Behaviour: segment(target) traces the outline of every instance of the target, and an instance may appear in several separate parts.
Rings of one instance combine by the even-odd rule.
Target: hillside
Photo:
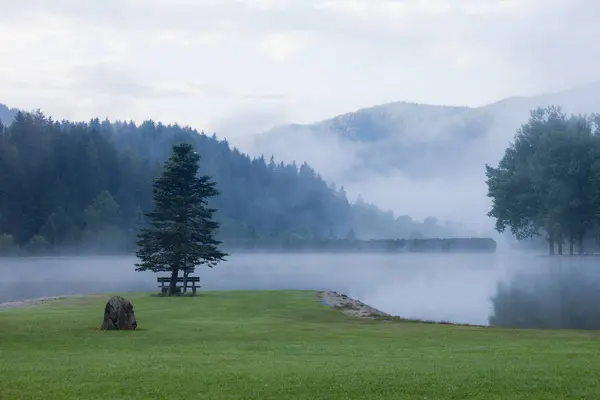
[[[487,113],[481,113],[467,107],[454,107],[432,106],[400,102],[377,106],[342,115],[310,125],[293,125],[277,127],[256,138],[256,146],[267,154],[272,152],[278,156],[284,156],[287,151],[298,150],[297,160],[310,159],[308,143],[301,143],[310,139],[319,140],[330,149],[335,144],[340,144],[340,152],[350,150],[350,154],[344,155],[355,157],[342,173],[341,178],[348,178],[367,169],[379,173],[384,173],[390,169],[397,168],[411,176],[423,178],[438,173],[431,163],[442,152],[453,150],[447,156],[459,162],[461,158],[458,151],[464,142],[480,138],[482,133],[491,122],[491,116]],[[295,146],[289,143],[300,144]]]
[[[349,202],[344,189],[335,187],[324,180],[306,163],[299,166],[262,158],[252,158],[231,147],[227,141],[218,139],[189,128],[146,121],[139,126],[131,122],[116,122],[92,120],[88,123],[54,122],[39,112],[33,113],[18,113],[11,125],[0,131],[0,253],[12,253],[15,245],[29,252],[44,252],[57,249],[103,251],[132,251],[138,227],[145,223],[144,214],[152,210],[151,183],[170,153],[172,144],[184,141],[193,144],[201,156],[201,173],[213,177],[221,193],[211,205],[218,209],[217,220],[222,224],[218,234],[228,247],[270,245],[292,241],[354,236],[361,238],[399,238],[415,236],[453,236],[452,228],[439,226],[435,221],[414,222],[409,218],[398,218],[363,201]]]
[[[434,214],[446,219],[464,221],[480,228],[488,226],[485,215],[489,209],[484,180],[484,164],[497,162],[520,125],[527,120],[530,110],[536,107],[554,104],[563,106],[565,111],[589,113],[600,110],[600,82],[565,91],[532,97],[513,97],[479,108],[439,106],[398,102],[362,109],[309,125],[288,125],[276,127],[267,132],[257,135],[248,150],[252,154],[272,154],[283,160],[306,161],[320,171],[325,178],[343,184],[352,197],[362,192],[378,205],[419,218]]]

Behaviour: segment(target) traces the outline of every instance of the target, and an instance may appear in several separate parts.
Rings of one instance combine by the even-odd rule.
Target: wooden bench
[[[177,277],[177,283],[180,284],[180,283],[185,285],[177,285],[176,288],[176,293],[181,293],[181,289],[183,289],[183,294],[185,294],[191,282],[191,287],[193,296],[197,295],[196,294],[196,289],[201,287],[196,283],[200,282],[200,278],[196,277],[188,276],[187,278],[181,277]],[[157,282],[161,284],[159,287],[161,290],[161,294],[164,296],[168,291],[171,279],[170,277],[158,277]]]

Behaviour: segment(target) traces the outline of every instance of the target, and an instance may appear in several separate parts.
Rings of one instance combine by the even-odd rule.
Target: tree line
[[[568,244],[570,254],[584,254],[590,238],[600,238],[600,115],[566,115],[558,105],[533,110],[528,121],[520,127],[496,168],[486,165],[488,195],[492,200],[492,209],[487,215],[496,219],[496,228],[500,233],[509,230],[519,241],[541,236],[547,240],[549,254],[563,254],[563,245]]]
[[[350,235],[363,238],[448,237],[454,230],[441,225],[432,217],[420,222],[379,209],[359,198],[356,202],[349,201],[344,188],[327,183],[308,165],[286,164],[262,157],[252,158],[231,147],[228,142],[187,127],[159,123],[149,120],[138,125],[132,122],[93,119],[88,122],[55,121],[40,112],[19,112],[8,126],[0,123],[0,254],[75,252],[133,252],[139,228],[148,223],[146,214],[152,210],[152,181],[160,175],[174,143],[190,143],[201,158],[200,167],[201,173],[212,177],[222,195],[212,198],[210,206],[216,209],[215,218],[220,225],[217,237],[226,247],[274,245],[288,241],[314,241],[326,238],[343,238]]]
[[[491,238],[425,238],[403,239],[380,239],[360,240],[348,238],[343,239],[325,240],[308,243],[302,241],[285,243],[283,248],[295,251],[320,252],[376,252],[401,253],[412,252],[416,253],[463,252],[492,253],[496,251],[497,244],[495,240]]]

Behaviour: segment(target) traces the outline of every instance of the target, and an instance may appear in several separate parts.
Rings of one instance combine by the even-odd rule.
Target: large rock
[[[134,313],[132,304],[126,299],[120,296],[115,296],[108,301],[105,308],[104,319],[101,328],[103,330],[134,330],[137,328],[137,324]]]

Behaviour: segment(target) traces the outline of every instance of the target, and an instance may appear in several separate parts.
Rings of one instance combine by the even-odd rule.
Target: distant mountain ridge
[[[510,127],[506,135],[510,139],[519,125],[527,119],[532,108],[554,104],[561,105],[567,112],[582,113],[600,112],[600,81],[568,90],[528,97],[511,97],[480,107],[430,105],[400,101],[364,108],[310,124],[297,124],[281,125],[255,136],[254,148],[265,154],[270,154],[279,148],[271,149],[268,142],[279,136],[290,139],[297,135],[312,133],[331,135],[339,139],[368,144],[377,143],[410,149],[425,150],[433,145],[441,151],[451,150],[452,142],[458,140],[473,140],[485,137],[488,130],[502,120]],[[370,153],[366,151],[361,153],[364,159]],[[382,150],[377,146],[372,146],[372,150]],[[301,162],[305,160],[301,157],[295,161]]]
[[[335,181],[346,182],[350,178],[368,171],[382,174],[392,169],[398,169],[415,178],[423,178],[439,172],[430,170],[439,153],[445,153],[448,162],[459,164],[463,162],[462,150],[465,142],[481,139],[494,122],[494,114],[485,109],[478,109],[466,107],[452,107],[396,102],[363,109],[334,117],[330,119],[307,125],[294,124],[276,127],[255,137],[251,152],[299,162],[307,161],[315,164],[317,169],[325,171],[331,167],[330,159],[318,159],[319,155],[330,157],[337,151],[342,154],[332,157],[344,159],[345,167],[326,176]],[[333,148],[325,154],[313,150],[320,146],[328,146]]]
[[[444,218],[451,218],[460,214],[460,219],[485,220],[488,206],[485,190],[484,164],[497,162],[522,123],[526,122],[532,109],[553,104],[562,106],[566,112],[575,113],[600,112],[600,81],[557,92],[528,97],[511,97],[480,107],[443,106],[400,102],[389,103],[361,109],[311,124],[297,124],[278,126],[256,136],[247,150],[252,155],[264,154],[288,161],[307,162],[314,167],[327,179],[343,184],[352,196],[361,192],[381,206],[414,215],[437,214],[436,210],[424,208],[444,208]]]

